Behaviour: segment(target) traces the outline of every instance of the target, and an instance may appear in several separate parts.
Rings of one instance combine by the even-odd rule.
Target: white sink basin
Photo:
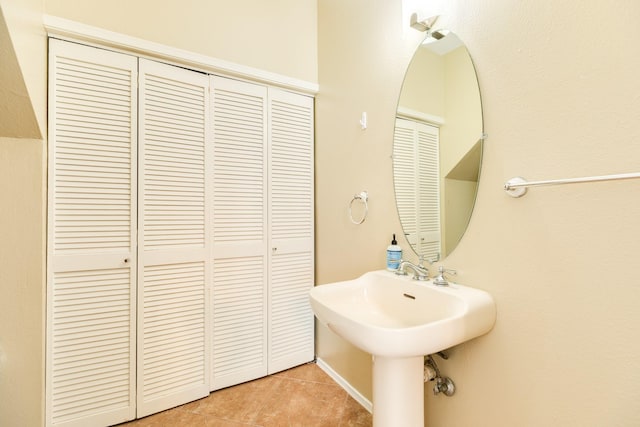
[[[432,281],[421,282],[383,270],[370,272],[354,280],[334,283],[315,287],[310,292],[310,302],[316,317],[330,329],[357,347],[373,355],[373,427],[424,427],[424,390],[423,375],[425,355],[436,353],[486,333],[493,327],[496,316],[495,304],[491,296],[484,291],[452,283],[446,287],[435,286]]]
[[[382,270],[367,273],[357,279],[318,286],[310,290],[310,301],[316,317],[330,329],[357,347],[376,356],[393,357],[423,356],[441,351],[484,334],[492,329],[496,316],[495,304],[491,296],[484,291],[452,283],[447,287],[436,286],[430,281],[422,282]]]

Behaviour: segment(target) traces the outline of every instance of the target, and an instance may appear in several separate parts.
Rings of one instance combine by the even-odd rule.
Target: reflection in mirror
[[[455,34],[440,30],[428,35],[424,43],[419,46],[408,68],[400,94],[394,135],[393,154],[393,169],[397,208],[406,238],[417,255],[428,260],[447,256],[457,245],[467,227],[474,206],[480,167],[483,140],[482,113],[478,82],[473,64],[466,48]]]

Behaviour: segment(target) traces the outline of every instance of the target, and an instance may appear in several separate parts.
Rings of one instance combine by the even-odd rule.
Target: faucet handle
[[[445,267],[441,265],[438,269],[438,276],[434,278],[433,283],[438,286],[448,286],[449,282],[445,276],[445,274],[456,275],[457,271],[452,269],[448,269],[444,268]]]

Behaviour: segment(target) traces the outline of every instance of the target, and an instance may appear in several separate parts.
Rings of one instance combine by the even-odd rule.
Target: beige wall
[[[441,190],[441,218],[444,243],[442,253],[447,254],[454,250],[467,228],[477,189],[477,181],[454,181],[462,175],[476,176],[481,156],[473,156],[471,161],[468,156],[481,138],[483,131],[481,100],[474,66],[466,47],[459,47],[444,56],[445,92],[445,124],[441,127],[440,138],[440,154]]]
[[[46,0],[46,13],[52,15],[212,57],[311,82],[317,82],[316,0],[284,0],[270,1],[248,0],[168,0],[160,2],[153,0]]]
[[[320,91],[316,99],[316,283],[322,284],[356,277],[369,270],[382,269],[385,265],[385,250],[395,232],[399,242],[405,249],[409,247],[402,233],[394,199],[391,156],[396,105],[405,70],[422,35],[409,33],[406,41],[401,40],[401,11],[399,2],[356,0],[345,2],[341,0],[318,0],[318,43]],[[317,329],[316,353],[361,393],[371,400],[371,356],[356,349],[320,325]],[[354,194],[366,189],[369,194],[369,215],[362,225],[352,225],[348,215],[348,205]],[[368,113],[368,129],[361,130],[358,121],[363,110]]]
[[[481,102],[475,70],[469,54],[465,48],[461,47],[445,55],[445,65],[444,69],[445,79],[445,123],[442,127],[440,136],[442,148],[441,153],[441,172],[443,176],[447,175],[473,147],[482,136],[482,115]]]
[[[46,40],[41,18],[44,7],[43,0],[0,0],[0,46],[2,57],[0,64],[0,121],[0,135],[21,138],[43,138],[46,133],[46,73],[42,73],[46,68]],[[21,123],[18,127],[15,122]]]
[[[39,140],[0,138],[0,254],[0,426],[35,426],[42,425],[44,418],[44,325],[45,277],[44,254],[45,247],[44,228],[44,144]]]
[[[459,270],[459,281],[491,292],[498,306],[497,324],[490,334],[453,349],[449,361],[440,363],[441,370],[455,380],[458,389],[454,398],[434,397],[426,387],[426,426],[631,426],[640,424],[640,308],[640,284],[636,273],[640,251],[640,181],[628,181],[533,189],[522,199],[510,199],[502,190],[503,182],[516,175],[541,179],[638,171],[640,154],[640,56],[638,52],[640,4],[634,0],[616,1],[616,7],[600,2],[536,0],[519,1],[444,0],[431,2],[431,14],[444,13],[438,24],[453,29],[468,45],[479,74],[488,137],[476,210],[467,233],[445,265]],[[390,147],[397,91],[417,40],[400,29],[400,2],[353,0],[319,0],[319,80],[321,91],[317,99],[317,280],[320,284],[355,277],[367,270],[382,268],[390,234],[399,230],[391,182]],[[322,328],[318,330],[318,354],[364,394],[371,396],[367,357]],[[350,224],[346,208],[353,194],[365,188],[370,194],[370,216],[361,227]],[[357,122],[362,110],[369,112],[369,129],[361,132]]]
[[[0,425],[38,426],[44,423],[44,376],[45,228],[45,143],[42,139],[46,134],[46,42],[41,22],[43,4],[40,0],[0,1],[0,49],[2,53],[0,70],[0,180]]]
[[[28,91],[20,71],[20,67],[3,13],[0,6],[0,51],[2,58],[0,65],[0,135],[7,137],[23,137],[40,138],[42,135],[39,129]]]
[[[443,253],[448,254],[455,248],[462,237],[468,225],[470,217],[472,213],[477,191],[477,181],[470,181],[454,179],[444,179],[444,192],[447,196],[444,201],[446,205],[442,208],[446,215],[443,222],[445,224],[443,236],[444,242]]]
[[[442,119],[445,115],[445,60],[443,56],[436,54],[425,48],[421,48],[416,50],[415,54],[411,60],[411,64],[408,68],[402,84],[403,89],[400,93],[399,106],[424,113],[441,117]]]

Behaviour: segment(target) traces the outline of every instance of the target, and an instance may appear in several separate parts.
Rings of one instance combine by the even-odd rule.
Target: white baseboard
[[[369,412],[372,413],[372,402],[367,399],[359,392],[347,381],[334,370],[325,362],[321,358],[317,358],[317,365],[339,385],[355,400]]]

